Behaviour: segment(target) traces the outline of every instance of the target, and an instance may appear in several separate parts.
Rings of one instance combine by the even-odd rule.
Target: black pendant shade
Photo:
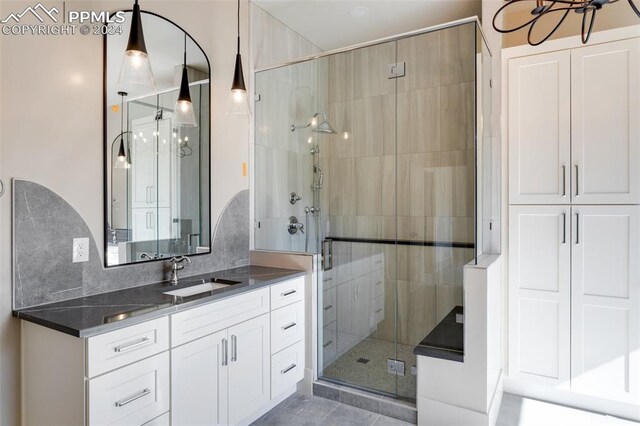
[[[132,16],[131,21],[131,28],[128,41],[127,47],[126,51],[135,51],[142,52],[146,54],[147,52],[142,24],[141,14],[140,7],[137,0],[135,0],[133,8]]]
[[[180,84],[177,101],[174,109],[173,122],[177,127],[197,127],[197,121],[193,104],[191,99],[187,66],[187,36],[185,32],[184,39],[184,55],[181,79]]]
[[[178,101],[186,101],[191,103],[190,91],[189,87],[188,74],[187,70],[186,65],[183,65],[182,71],[181,82],[178,97]]]
[[[242,62],[241,55],[238,47],[238,53],[236,54],[235,67],[233,81],[231,90],[239,90],[246,91],[246,87],[243,72]],[[238,39],[238,45],[239,43],[239,37]]]
[[[125,161],[126,159],[126,154],[124,144],[124,140],[122,136],[120,138],[120,144],[118,154],[118,159],[121,161]]]

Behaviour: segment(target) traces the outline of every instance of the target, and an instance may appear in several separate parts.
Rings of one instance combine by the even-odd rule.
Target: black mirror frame
[[[167,260],[168,258],[151,259],[115,265],[108,265],[107,258],[108,243],[106,230],[108,229],[108,206],[106,200],[110,197],[108,193],[109,189],[108,178],[108,172],[110,165],[107,164],[108,157],[107,152],[111,150],[110,142],[107,138],[107,115],[108,111],[107,100],[107,38],[110,36],[106,34],[103,37],[103,159],[103,228],[102,233],[104,240],[103,248],[104,252],[103,264],[105,268],[113,268]],[[157,17],[164,20],[173,25],[180,30],[200,49],[206,60],[209,72],[209,101],[208,152],[207,163],[209,172],[208,175],[208,192],[207,197],[209,217],[209,251],[201,253],[188,254],[191,256],[209,255],[212,251],[213,237],[213,228],[211,211],[212,191],[211,166],[211,143],[212,131],[211,118],[212,104],[211,106],[212,93],[211,63],[205,51],[193,37],[179,25],[163,16],[153,12],[141,10],[141,13]],[[132,8],[120,11],[127,13],[133,12]],[[118,11],[110,13],[110,18],[114,16]]]

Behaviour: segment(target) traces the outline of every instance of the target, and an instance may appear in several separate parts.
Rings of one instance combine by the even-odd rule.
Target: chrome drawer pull
[[[379,309],[375,311],[376,314],[382,312],[382,308]]]
[[[374,263],[376,264],[380,264],[384,262],[381,260],[379,260]]]
[[[132,397],[125,400],[117,401],[115,404],[116,407],[122,407],[130,403],[150,394],[151,390],[147,388],[145,388],[142,392],[137,395]]]
[[[293,290],[291,290],[281,293],[281,296],[284,297],[291,295],[297,292],[296,291],[295,289]]]
[[[323,348],[325,348],[332,344],[333,342],[334,341],[330,340],[329,341],[323,344]]]
[[[292,364],[288,367],[282,370],[281,369],[281,374],[285,374],[290,371],[297,367],[295,363],[293,364]]]
[[[291,322],[291,323],[282,327],[283,330],[287,330],[297,325],[296,324],[295,322]]]
[[[134,343],[122,346],[118,346],[114,347],[114,351],[119,353],[120,352],[124,352],[151,342],[151,340],[147,337],[146,337]]]
[[[222,340],[222,366],[227,366],[228,364],[228,345],[227,340],[228,339],[224,338]]]
[[[377,285],[381,285],[382,283],[382,281],[380,281],[375,284]]]
[[[236,335],[232,335],[231,338],[231,362],[236,362],[237,360],[237,337]]]
[[[333,308],[333,305],[329,305],[324,307],[324,311],[327,311]]]

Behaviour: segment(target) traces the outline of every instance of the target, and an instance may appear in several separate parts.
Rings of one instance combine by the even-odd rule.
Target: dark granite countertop
[[[201,275],[181,278],[180,286],[171,286],[166,282],[159,283],[126,289],[28,308],[13,311],[13,316],[77,337],[88,337],[149,320],[248,291],[304,275],[306,272],[293,270],[256,266],[245,266]],[[235,281],[240,283],[209,292],[182,298],[163,294],[162,293],[201,284],[203,279],[207,280],[213,278]]]
[[[456,321],[456,315],[463,315],[463,306],[456,306],[431,332],[427,337],[421,341],[419,345],[414,348],[414,354],[424,356],[445,359],[453,361],[464,362],[464,345],[463,332],[464,324]]]

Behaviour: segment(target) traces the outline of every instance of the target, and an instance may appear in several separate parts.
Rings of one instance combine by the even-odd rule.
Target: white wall
[[[1,36],[0,40],[0,176],[6,184],[15,177],[31,180],[46,186],[59,194],[75,208],[87,223],[101,250],[103,237],[102,40],[100,36]],[[212,67],[212,220],[213,227],[225,205],[239,191],[248,188],[248,178],[242,174],[242,163],[248,162],[248,117],[233,119],[226,116],[227,96],[232,79],[236,45],[236,0],[165,1],[161,0],[141,0],[141,7],[169,18],[189,32],[200,44],[208,56]],[[0,425],[19,425],[19,322],[11,317],[11,198],[8,194],[0,199],[0,350]],[[66,1],[67,10],[130,9],[133,1]],[[248,2],[242,1],[242,52],[248,82]],[[11,12],[21,12],[31,1],[0,1],[0,16],[4,17]],[[62,9],[62,1],[55,5]]]

